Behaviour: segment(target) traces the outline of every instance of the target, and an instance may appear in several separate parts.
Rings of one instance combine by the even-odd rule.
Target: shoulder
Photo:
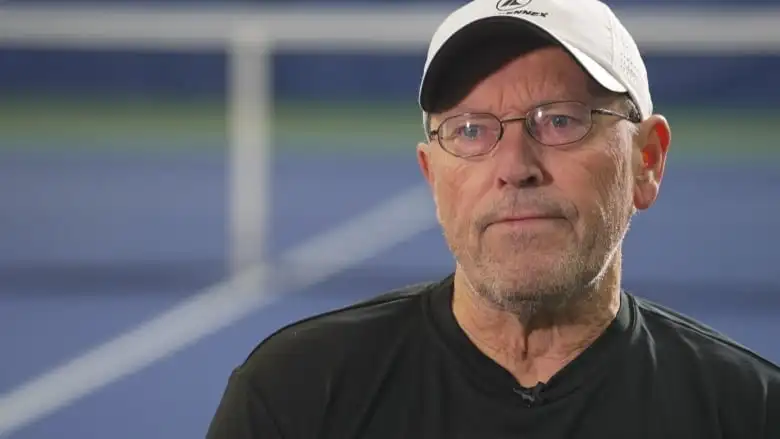
[[[352,305],[312,316],[286,325],[259,342],[243,363],[235,369],[220,407],[221,418],[214,429],[219,432],[231,428],[258,429],[264,432],[277,432],[275,437],[314,437],[325,419],[332,418],[346,409],[351,417],[360,395],[371,387],[383,362],[395,361],[401,351],[414,344],[424,320],[424,297],[443,283],[432,282],[413,285],[388,291]]]
[[[780,419],[770,413],[780,413],[780,366],[774,363],[719,331],[679,312],[644,299],[634,298],[641,330],[648,335],[658,372],[666,389],[671,392],[687,392],[696,396],[696,401],[707,400],[710,405],[717,408],[720,426],[723,432],[731,432],[736,437],[780,437]]]
[[[244,375],[251,379],[277,381],[305,376],[307,380],[317,380],[317,375],[332,374],[345,365],[371,361],[372,353],[385,355],[388,346],[397,344],[402,340],[418,335],[424,322],[423,300],[427,293],[439,286],[442,282],[429,282],[406,286],[379,294],[369,299],[344,307],[298,320],[280,328],[259,343],[240,367]]]
[[[388,291],[352,305],[312,316],[286,325],[261,341],[242,364],[236,369],[233,390],[235,394],[251,392],[253,406],[262,405],[278,431],[285,431],[285,437],[316,437],[317,426],[338,407],[346,406],[354,411],[354,403],[344,402],[360,400],[359,396],[373,385],[382,364],[391,363],[404,353],[413,363],[416,357],[407,353],[411,350],[420,349],[419,336],[424,323],[424,297],[443,283],[442,282],[412,285]]]
[[[640,315],[641,324],[651,337],[661,361],[668,360],[674,362],[676,367],[704,374],[704,378],[710,378],[719,388],[742,393],[752,387],[760,392],[771,388],[775,393],[780,393],[780,367],[776,364],[721,332],[691,317],[662,305],[642,298],[634,297],[637,311]]]
[[[270,353],[293,352],[299,349],[322,351],[324,345],[330,349],[342,345],[349,345],[367,336],[382,335],[399,335],[397,331],[405,329],[407,323],[418,318],[422,298],[436,283],[420,283],[385,292],[345,307],[314,315],[291,323],[281,328],[260,342],[247,359],[248,364],[255,359]]]

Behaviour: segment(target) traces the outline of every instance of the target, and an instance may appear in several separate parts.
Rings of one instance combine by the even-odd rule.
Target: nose
[[[502,187],[507,186],[519,188],[526,188],[540,186],[544,183],[545,175],[538,153],[536,145],[532,144],[532,140],[524,133],[522,123],[507,124],[505,132],[497,148],[497,153],[495,157],[497,161],[497,184]]]

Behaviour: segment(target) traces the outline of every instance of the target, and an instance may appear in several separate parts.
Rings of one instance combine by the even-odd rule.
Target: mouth
[[[514,216],[501,218],[491,223],[490,226],[520,227],[524,227],[549,223],[562,220],[563,218],[558,216],[542,215],[531,214],[529,215]]]
[[[526,215],[520,215],[504,217],[497,219],[494,223],[515,222],[533,221],[540,220],[551,220],[562,219],[561,217],[557,216],[542,214],[528,214]]]

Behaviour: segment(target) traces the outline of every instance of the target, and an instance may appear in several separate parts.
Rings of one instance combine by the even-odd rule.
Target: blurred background
[[[440,279],[453,265],[437,226],[413,152],[423,133],[415,99],[427,41],[436,23],[463,1],[382,0],[326,1],[115,0],[85,3],[7,0],[0,5],[0,423],[0,438],[202,438],[230,373],[265,336],[286,323],[415,282]],[[625,249],[625,284],[628,289],[704,321],[772,361],[780,361],[780,275],[777,267],[780,239],[780,151],[775,135],[780,122],[780,4],[774,0],[609,0],[644,50],[657,111],[667,115],[674,133],[670,161],[658,204],[636,218]],[[261,261],[266,270],[237,271]]]

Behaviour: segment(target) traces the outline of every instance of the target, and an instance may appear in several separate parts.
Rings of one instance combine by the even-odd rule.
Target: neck
[[[549,312],[542,310],[531,315],[519,316],[515,313],[499,309],[472,291],[461,270],[456,269],[453,300],[453,310],[456,320],[470,339],[482,352],[511,373],[523,387],[531,387],[540,382],[546,382],[595,341],[616,317],[620,304],[620,258],[616,257],[599,280],[592,286],[592,290],[576,296],[584,300],[572,300],[564,306]]]

